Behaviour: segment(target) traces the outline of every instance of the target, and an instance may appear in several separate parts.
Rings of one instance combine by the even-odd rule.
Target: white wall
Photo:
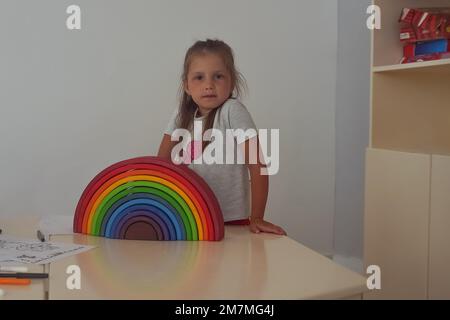
[[[338,0],[338,41],[337,74],[336,121],[336,195],[335,218],[335,254],[339,255],[340,259],[356,270],[362,268],[363,238],[364,186],[365,150],[369,143],[370,109],[370,32],[366,26],[366,9],[371,4],[372,0]]]
[[[0,112],[0,141],[2,177],[0,181],[0,216],[35,214],[73,214],[79,196],[92,177],[109,164],[134,156],[155,154],[169,116],[176,104],[176,94],[182,62],[186,49],[197,39],[217,37],[227,41],[235,50],[238,65],[248,81],[250,92],[244,101],[260,128],[280,128],[281,141],[280,172],[271,179],[267,218],[286,227],[290,236],[324,253],[332,252],[334,207],[336,63],[337,45],[337,2],[326,0],[246,0],[185,0],[118,1],[104,0],[47,0],[33,1],[3,0],[0,15]],[[65,28],[66,6],[77,3],[82,8],[82,31],[70,31]]]

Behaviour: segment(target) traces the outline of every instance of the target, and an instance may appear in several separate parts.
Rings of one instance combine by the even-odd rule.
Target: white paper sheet
[[[95,246],[49,242],[41,242],[37,240],[12,237],[8,236],[0,236],[0,266],[23,264],[45,264],[70,256],[95,248]]]

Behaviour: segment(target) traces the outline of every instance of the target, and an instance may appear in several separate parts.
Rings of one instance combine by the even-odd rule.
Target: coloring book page
[[[27,264],[45,264],[73,255],[89,250],[95,247],[95,246],[61,243],[45,242],[41,242],[37,240],[4,236],[0,236],[0,265]]]

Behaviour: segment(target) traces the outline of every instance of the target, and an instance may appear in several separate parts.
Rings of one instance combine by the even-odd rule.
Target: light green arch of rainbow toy
[[[106,214],[109,208],[117,201],[129,194],[138,192],[134,189],[143,187],[144,188],[151,189],[155,192],[151,194],[159,195],[173,206],[181,216],[186,229],[187,240],[198,240],[198,231],[194,216],[186,202],[175,192],[169,188],[161,184],[148,181],[138,181],[128,182],[114,189],[102,200],[94,214],[93,219],[93,235],[99,236],[101,232],[101,227]],[[156,189],[160,191],[156,193]]]

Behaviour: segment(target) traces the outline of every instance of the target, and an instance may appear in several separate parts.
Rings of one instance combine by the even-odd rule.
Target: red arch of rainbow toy
[[[133,238],[126,235],[132,225],[140,225],[152,231],[152,240],[196,240],[219,241],[224,238],[224,223],[219,204],[213,192],[204,180],[196,173],[184,165],[175,165],[168,160],[157,157],[148,156],[125,160],[112,165],[97,174],[85,189],[80,198],[76,208],[73,224],[73,232],[115,238]]]

